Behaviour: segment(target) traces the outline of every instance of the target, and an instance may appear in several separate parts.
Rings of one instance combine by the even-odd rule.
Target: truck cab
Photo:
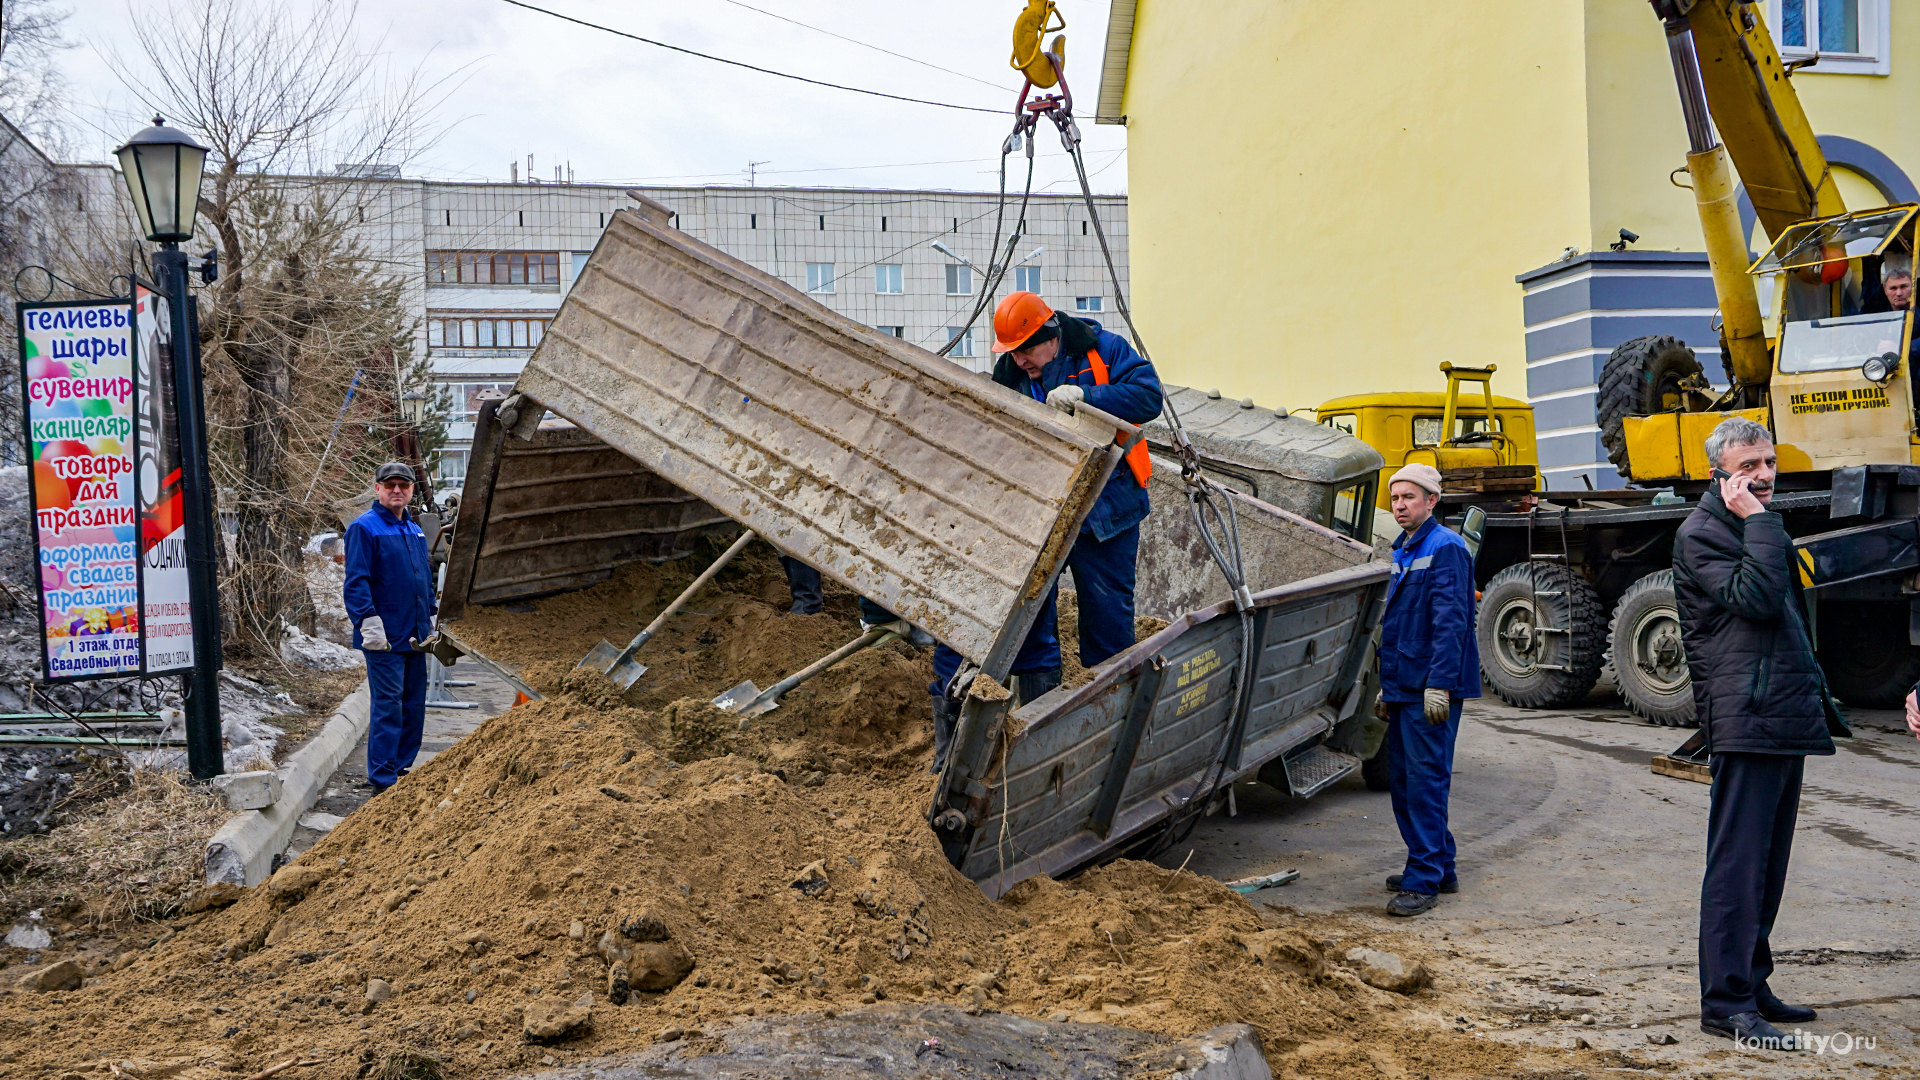
[[[1388,479],[1405,464],[1426,463],[1440,470],[1447,486],[1464,492],[1531,491],[1537,487],[1537,461],[1532,406],[1522,400],[1492,396],[1484,378],[1495,369],[1458,369],[1443,363],[1440,368],[1449,378],[1446,392],[1394,392],[1351,395],[1330,400],[1317,407],[1319,423],[1353,436],[1375,448],[1383,458],[1376,489],[1376,505],[1385,511],[1389,505]],[[1460,399],[1461,382],[1481,382],[1483,395]]]

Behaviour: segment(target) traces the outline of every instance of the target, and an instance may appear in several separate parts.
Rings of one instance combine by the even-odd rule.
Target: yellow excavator
[[[1597,407],[1603,442],[1618,471],[1642,489],[1670,489],[1648,502],[1593,506],[1551,498],[1529,514],[1488,514],[1477,567],[1483,592],[1478,631],[1486,680],[1505,700],[1527,707],[1564,707],[1583,698],[1609,659],[1629,707],[1660,724],[1695,724],[1670,567],[1673,534],[1711,478],[1703,440],[1725,418],[1737,414],[1764,424],[1774,434],[1781,471],[1771,507],[1785,517],[1813,610],[1818,653],[1835,696],[1856,707],[1895,708],[1920,676],[1920,531],[1920,433],[1916,433],[1911,361],[1913,312],[1888,306],[1880,286],[1881,269],[1914,266],[1916,205],[1848,210],[1793,85],[1793,72],[1811,61],[1784,63],[1764,22],[1764,5],[1747,0],[1649,0],[1664,27],[1690,147],[1683,170],[1696,200],[1718,303],[1725,390],[1712,385],[1692,349],[1670,336],[1638,338],[1615,349],[1603,368]],[[1767,238],[1767,251],[1754,260],[1737,199],[1742,187]]]

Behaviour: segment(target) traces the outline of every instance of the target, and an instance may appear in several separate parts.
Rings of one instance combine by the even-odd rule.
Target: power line
[[[788,169],[784,170],[759,170],[759,175],[780,175],[848,171],[860,171],[956,164],[965,164],[996,161],[996,158],[974,158],[887,164]],[[646,177],[616,178],[601,180],[585,180],[580,183],[636,183],[680,179],[695,179],[736,176],[738,171],[704,174],[680,174]],[[1071,156],[1063,152],[1037,154],[1043,158],[1067,158]],[[1095,154],[1117,155],[1126,152],[1123,148],[1095,151]]]
[[[846,91],[881,98],[957,110],[1002,115],[1010,110],[967,106],[909,97],[827,82],[708,54],[630,33],[563,14],[518,0],[501,0],[507,4],[543,14],[565,21],[680,53],[758,72],[818,86]]]
[[[1012,94],[1011,88],[928,62],[853,38],[745,3],[740,0],[725,0],[728,3],[853,44],[941,72],[970,80]]]

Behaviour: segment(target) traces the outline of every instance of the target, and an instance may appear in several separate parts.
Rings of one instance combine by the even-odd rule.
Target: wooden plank
[[[499,400],[490,398],[481,401],[476,423],[469,468],[463,488],[439,606],[439,620],[457,620],[464,611],[475,574],[495,482],[502,460],[502,442],[506,434],[494,419]]]
[[[1710,769],[1707,763],[1690,761],[1665,754],[1659,754],[1651,758],[1651,769],[1653,773],[1711,785],[1712,779]]]
[[[1535,473],[1534,467],[1529,465],[1464,467],[1441,470],[1442,480],[1462,480],[1522,477],[1532,479]]]

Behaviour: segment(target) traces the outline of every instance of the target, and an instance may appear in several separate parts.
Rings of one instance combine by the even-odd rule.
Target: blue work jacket
[[[999,359],[992,378],[997,382],[1043,402],[1051,390],[1070,383],[1082,387],[1087,405],[1129,422],[1142,425],[1161,415],[1163,400],[1162,387],[1153,366],[1118,335],[1104,330],[1098,323],[1060,313],[1062,346],[1057,357],[1043,368],[1039,379],[1031,379],[1008,353]],[[1083,527],[1102,543],[1141,522],[1151,510],[1147,491],[1137,480],[1124,460],[1116,466]],[[1108,368],[1109,383],[1099,385],[1086,355],[1089,348],[1096,349]]]
[[[409,638],[424,640],[430,635],[437,610],[432,571],[424,532],[405,510],[397,517],[377,502],[347,528],[343,604],[354,628],[353,647],[362,648],[361,622],[376,615],[381,618],[392,651],[409,651]]]
[[[1475,592],[1472,560],[1463,539],[1431,518],[1418,529],[1396,539],[1379,656],[1382,699],[1388,702],[1419,702],[1428,688],[1446,689],[1452,697],[1479,698],[1481,685],[1475,626]]]

